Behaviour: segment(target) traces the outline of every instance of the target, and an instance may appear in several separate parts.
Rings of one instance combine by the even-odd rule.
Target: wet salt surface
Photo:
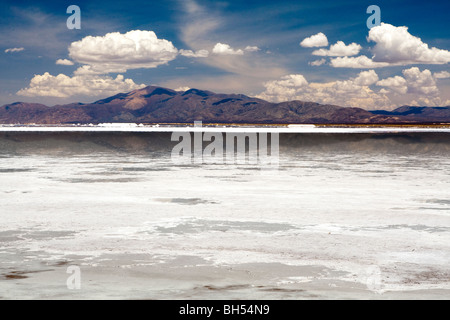
[[[133,298],[146,299],[246,299],[387,298],[450,299],[450,158],[448,153],[385,152],[373,150],[335,151],[320,149],[281,149],[280,170],[264,170],[250,165],[174,165],[168,154],[128,153],[109,151],[82,153],[23,152],[19,147],[0,160],[0,297],[4,299],[30,298],[35,299]],[[81,290],[68,290],[66,284],[68,266],[79,266],[81,271]]]

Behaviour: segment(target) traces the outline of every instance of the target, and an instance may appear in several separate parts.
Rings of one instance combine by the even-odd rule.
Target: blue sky
[[[76,1],[1,1],[0,6],[3,17],[0,24],[0,105],[17,101],[41,102],[49,105],[79,101],[88,102],[120,92],[133,90],[148,85],[159,85],[181,90],[194,87],[224,93],[243,93],[273,101],[302,100],[374,109],[390,109],[402,105],[450,105],[450,54],[449,1],[214,1],[192,0],[150,1]],[[66,25],[68,5],[77,4],[81,10],[81,30],[69,30]],[[380,6],[383,25],[369,31],[366,25],[368,6],[373,4]],[[303,40],[319,33],[323,34],[327,41],[313,46],[299,45]]]

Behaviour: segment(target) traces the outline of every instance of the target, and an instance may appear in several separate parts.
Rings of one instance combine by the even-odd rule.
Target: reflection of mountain
[[[331,105],[323,105],[311,102],[293,101],[275,104],[266,101],[237,94],[217,94],[207,91],[192,89],[185,92],[179,92],[159,87],[150,86],[143,89],[133,91],[129,93],[123,93],[89,104],[72,104],[49,107],[40,104],[26,103],[14,103],[0,107],[0,123],[6,124],[25,123],[48,124],[122,122],[151,123],[191,123],[195,121],[218,123],[341,123],[377,123],[450,122],[450,107],[435,108],[421,107],[401,107],[391,112],[385,111],[368,111],[358,108],[347,108]]]

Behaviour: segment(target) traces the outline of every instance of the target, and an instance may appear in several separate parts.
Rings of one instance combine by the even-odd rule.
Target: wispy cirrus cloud
[[[233,29],[234,22],[228,16],[221,13],[220,9],[214,6],[207,7],[200,5],[196,0],[183,0],[179,2],[183,9],[179,21],[180,38],[188,48],[194,52],[201,50],[208,50],[211,54],[206,58],[198,61],[203,64],[233,75],[219,75],[212,81],[209,75],[196,76],[196,78],[182,79],[188,83],[178,84],[194,87],[194,84],[204,84],[206,89],[213,89],[216,83],[221,83],[221,91],[230,91],[236,88],[246,88],[246,91],[260,89],[263,81],[268,78],[277,77],[287,72],[277,61],[263,53],[260,47],[256,45],[261,40],[237,37],[238,31]],[[175,84],[182,80],[174,80]]]
[[[24,47],[21,47],[17,48],[9,48],[4,51],[6,53],[12,53],[24,51],[25,49]]]
[[[37,55],[49,56],[53,57],[64,53],[67,49],[67,43],[76,39],[80,34],[95,33],[105,30],[117,29],[120,25],[113,17],[106,19],[98,19],[97,17],[83,16],[82,30],[78,32],[72,32],[66,28],[66,22],[67,16],[64,6],[60,12],[61,14],[46,11],[37,5],[31,6],[21,6],[17,3],[7,7],[7,12],[3,12],[9,20],[8,23],[0,27],[0,42],[6,46],[15,47],[25,47],[28,52],[32,52]]]

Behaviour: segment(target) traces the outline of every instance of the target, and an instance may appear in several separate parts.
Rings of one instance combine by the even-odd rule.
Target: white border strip
[[[297,125],[289,127],[209,127],[205,126],[201,127],[185,126],[187,127],[176,126],[172,127],[168,126],[109,126],[102,125],[96,126],[52,126],[48,127],[42,126],[6,126],[4,125],[0,127],[0,132],[53,132],[57,133],[68,132],[105,132],[109,133],[118,132],[143,133],[162,132],[217,132],[264,133],[331,133],[335,134],[344,133],[450,133],[450,128],[434,128],[412,127],[378,127],[374,128],[364,127],[347,128],[337,127],[326,127],[304,126]]]

